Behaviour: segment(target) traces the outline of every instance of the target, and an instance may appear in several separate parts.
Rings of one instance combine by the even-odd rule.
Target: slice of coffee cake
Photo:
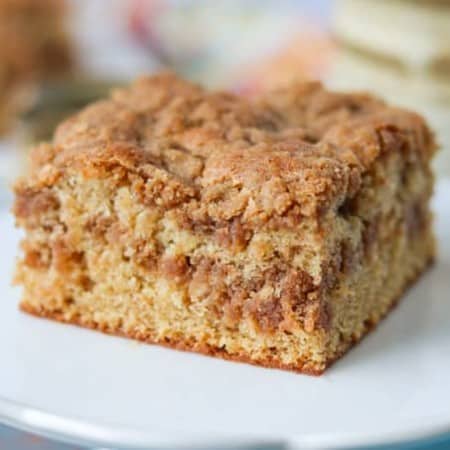
[[[257,364],[319,374],[377,323],[433,259],[434,247],[429,204],[433,181],[429,163],[436,147],[431,134],[421,116],[388,106],[366,95],[329,93],[318,83],[301,84],[251,101],[223,93],[211,93],[168,74],[139,80],[128,89],[115,91],[109,99],[94,104],[58,127],[52,143],[39,146],[32,154],[32,173],[17,184],[15,209],[18,225],[27,230],[17,280],[25,287],[21,308],[30,313],[150,342]]]

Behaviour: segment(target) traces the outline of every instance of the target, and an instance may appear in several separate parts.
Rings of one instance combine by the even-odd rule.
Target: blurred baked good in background
[[[73,67],[73,55],[67,31],[67,6],[63,0],[0,0],[0,132],[4,133],[10,129],[18,114],[26,108],[31,101],[33,90],[37,83],[45,80],[58,78],[67,74]]]
[[[321,79],[327,71],[334,55],[334,45],[327,33],[323,30],[303,24],[302,30],[292,35],[281,47],[277,52],[268,55],[259,62],[246,64],[239,73],[238,80],[234,88],[240,93],[249,95],[286,86],[295,82],[301,81]]]
[[[333,32],[337,42],[337,51],[329,75],[325,78],[332,87],[343,89],[351,88],[368,90],[402,106],[418,111],[425,115],[436,132],[438,141],[443,148],[435,162],[438,173],[450,174],[450,129],[449,125],[450,107],[450,1],[446,0],[336,0],[333,24]]]
[[[129,5],[129,30],[138,43],[159,60],[162,66],[168,67],[185,77],[213,88],[231,89],[248,95],[294,81],[321,77],[330,62],[332,43],[326,31],[329,1],[310,2],[306,1],[275,0],[217,0],[213,2],[206,0],[188,1],[146,0],[130,0]]]

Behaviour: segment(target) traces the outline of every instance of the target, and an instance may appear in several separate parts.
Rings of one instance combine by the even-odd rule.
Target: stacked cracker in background
[[[419,111],[425,115],[435,130],[440,144],[443,148],[434,163],[438,174],[450,174],[450,151],[446,150],[450,143],[450,129],[448,125],[450,106],[450,0],[363,0],[339,0],[336,4],[334,22],[334,32],[339,45],[333,68],[327,80],[334,88],[369,90],[399,104]]]

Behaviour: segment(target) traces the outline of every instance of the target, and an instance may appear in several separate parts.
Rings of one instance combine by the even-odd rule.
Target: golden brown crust
[[[281,226],[298,222],[301,217],[318,215],[355,194],[361,185],[361,176],[379,156],[387,152],[403,151],[412,159],[429,159],[435,148],[432,137],[421,116],[390,107],[368,96],[330,93],[317,83],[308,83],[252,101],[223,93],[211,93],[169,74],[140,79],[131,88],[115,91],[109,99],[96,103],[62,124],[57,130],[51,149],[47,149],[47,160],[42,161],[42,148],[35,151],[33,177],[41,180],[45,171],[54,176],[54,172],[80,170],[87,176],[108,176],[114,166],[123,168],[125,177],[135,174],[148,181],[139,194],[145,204],[158,203],[165,209],[177,208],[185,221],[197,226],[227,222],[239,218],[241,225],[258,226],[271,221]]]
[[[207,356],[218,357],[232,361],[245,363],[270,368],[293,371],[294,372],[317,376],[321,375],[335,362],[372,331],[375,329],[379,322],[395,308],[403,297],[405,292],[413,285],[417,279],[433,265],[434,258],[431,258],[422,270],[416,274],[415,278],[409,281],[405,286],[401,294],[397,298],[393,300],[389,308],[382,317],[380,317],[378,322],[369,322],[365,323],[365,329],[358,339],[354,339],[336,355],[325,363],[323,367],[319,368],[315,366],[308,360],[300,361],[295,364],[285,364],[276,358],[254,359],[249,355],[239,354],[231,354],[221,348],[217,348],[204,344],[197,344],[180,340],[170,339],[156,339],[150,336],[144,335],[138,331],[130,332],[124,332],[119,329],[114,330],[100,327],[99,324],[94,322],[90,323],[82,322],[76,317],[70,320],[66,320],[63,315],[56,312],[42,309],[37,309],[28,303],[22,302],[20,306],[22,311],[32,315],[95,330],[111,335],[134,339],[149,344],[155,344],[178,350],[199,353]]]
[[[366,170],[382,153],[397,151],[409,152],[412,158],[422,157],[427,160],[436,148],[433,139],[433,135],[420,115],[399,108],[388,106],[380,100],[364,93],[341,93],[326,91],[318,82],[312,83],[300,83],[295,86],[276,90],[265,95],[260,101],[271,106],[294,128],[300,124],[308,131],[309,139],[313,142],[331,142],[342,149],[335,150],[338,154],[344,151],[343,159],[350,165],[355,158]]]

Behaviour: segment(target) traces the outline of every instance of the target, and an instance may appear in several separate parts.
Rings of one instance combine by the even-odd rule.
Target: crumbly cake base
[[[331,350],[325,361],[313,363],[307,354],[291,363],[284,362],[275,356],[271,357],[254,357],[250,351],[244,351],[233,353],[220,346],[212,344],[202,339],[195,340],[195,335],[190,340],[184,337],[162,336],[157,337],[151,328],[144,330],[138,328],[125,330],[119,326],[94,321],[91,314],[86,312],[68,316],[63,311],[50,308],[43,302],[36,302],[36,299],[23,299],[20,305],[21,310],[32,315],[99,331],[104,333],[133,339],[150,344],[155,344],[179,350],[193,352],[234,361],[247,363],[264,367],[282,369],[310,375],[320,375],[378,325],[398,303],[405,293],[432,264],[434,260],[435,248],[434,236],[427,230],[408,245],[402,245],[403,249],[386,269],[390,271],[402,260],[403,270],[396,272],[396,276],[390,279],[384,286],[366,307],[347,327],[351,331],[345,334],[336,324],[328,338]],[[377,261],[363,269],[365,273],[357,281],[347,280],[344,286],[338,288],[347,293],[351,285],[355,284],[354,303],[364,303],[362,297],[366,290],[372,288],[370,279],[379,274],[381,260]],[[386,254],[395,254],[392,242],[386,249]],[[302,346],[299,350],[304,351],[309,349]],[[339,299],[335,299],[335,306],[339,304]],[[336,317],[343,317],[342,311]]]
[[[359,337],[351,340],[342,344],[339,353],[337,352],[334,357],[329,359],[323,369],[319,369],[311,367],[310,362],[306,361],[299,362],[295,364],[286,364],[269,358],[254,360],[249,356],[230,354],[223,349],[205,344],[198,346],[183,340],[164,340],[152,338],[151,336],[144,336],[139,332],[134,333],[130,332],[125,333],[121,330],[112,331],[111,329],[106,329],[93,322],[86,324],[82,320],[74,318],[66,320],[62,314],[57,312],[37,308],[25,301],[20,303],[20,309],[24,312],[33,316],[52,320],[85,328],[87,328],[107,334],[136,340],[148,344],[163,346],[175,350],[198,353],[207,356],[220,358],[231,361],[245,363],[268,368],[285,370],[310,375],[319,376],[323,374],[325,370],[356,345],[366,336],[376,328],[379,322],[387,316],[391,310],[395,308],[407,290],[412,287],[420,276],[433,265],[434,258],[430,258],[424,269],[420,272],[407,284],[402,292],[395,298],[391,301],[387,310],[380,314],[378,322],[366,322],[363,326],[363,330]]]

